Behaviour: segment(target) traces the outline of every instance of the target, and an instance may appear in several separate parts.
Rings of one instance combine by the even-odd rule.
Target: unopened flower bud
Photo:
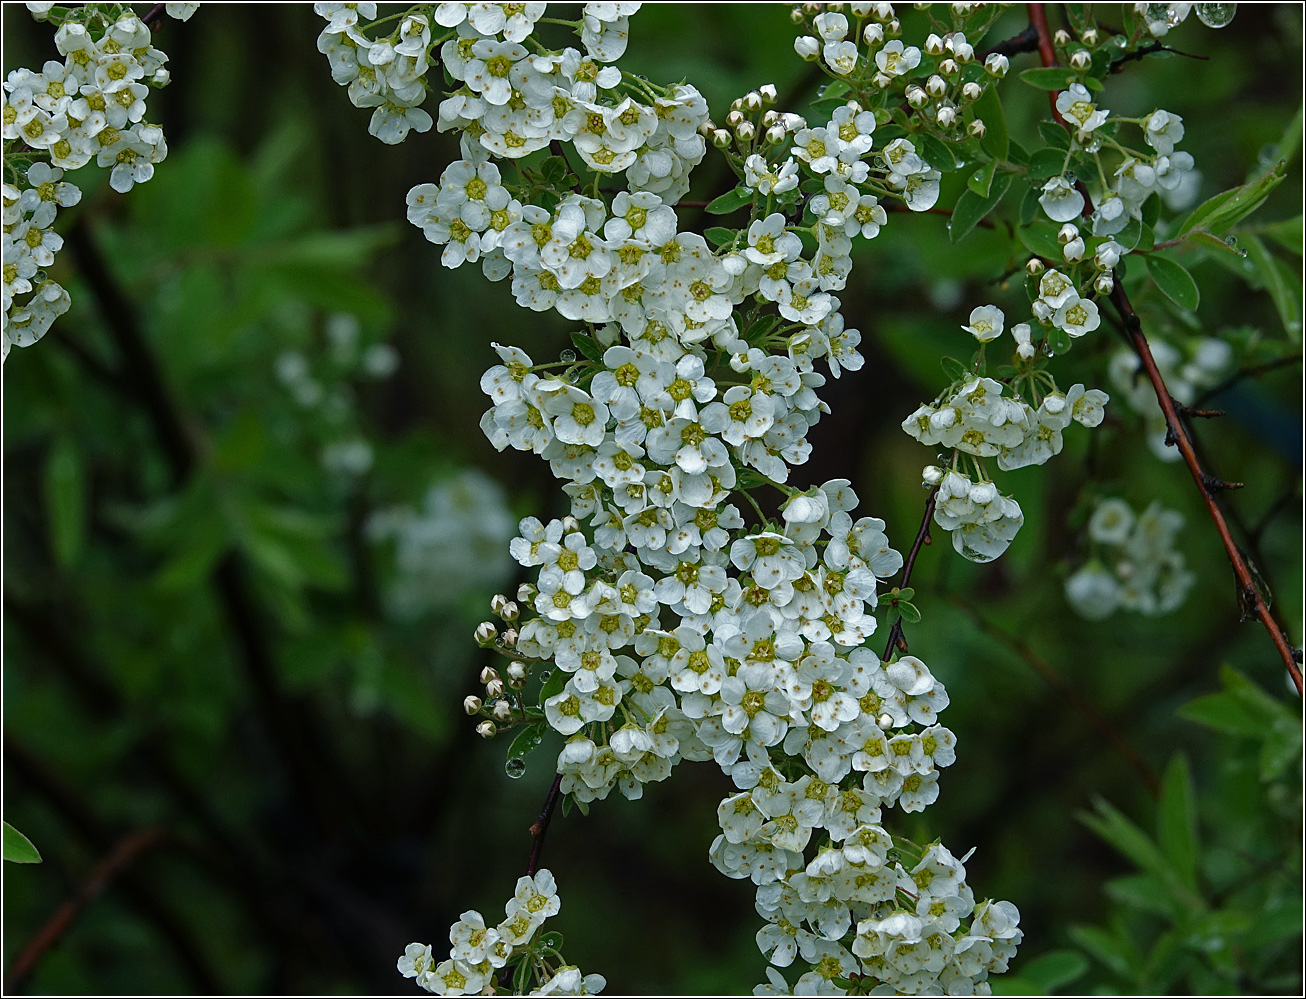
[[[879,89],[884,89],[890,86],[894,79],[881,72],[877,72],[872,79],[872,85]]]
[[[507,596],[503,594],[495,594],[492,598],[490,606],[493,614],[502,617],[502,612],[505,606],[510,602]]]
[[[520,611],[518,604],[512,601],[508,601],[502,609],[500,616],[505,622],[512,623],[519,617]],[[506,639],[506,633],[504,637]]]
[[[977,83],[972,81],[964,84],[962,88],[962,95],[965,100],[970,101],[974,101],[979,99],[983,92],[983,88]]]
[[[517,593],[517,600],[521,603],[529,605],[533,603],[538,593],[538,589],[532,584],[528,583],[524,583],[519,586]]]
[[[932,33],[927,36],[924,44],[925,50],[929,55],[936,56],[942,55],[946,49],[943,41],[936,33]]]
[[[1095,289],[1099,294],[1108,295],[1112,293],[1114,286],[1113,276],[1109,273],[1105,273],[1100,275],[1095,279],[1094,284]]]
[[[905,91],[905,96],[909,105],[914,108],[921,108],[928,100],[928,96],[922,88],[914,84],[909,84]]]
[[[527,667],[523,663],[514,662],[509,665],[506,671],[509,685],[515,688],[519,688],[524,685],[528,675]]]
[[[941,61],[938,68],[941,73],[946,77],[951,77],[956,75],[959,71],[959,67],[955,60],[949,58]]]
[[[758,92],[764,104],[767,105],[773,104],[777,99],[777,88],[772,84],[765,84],[758,88]]]
[[[944,105],[937,110],[935,117],[938,124],[941,128],[950,128],[956,123],[956,112],[954,108],[948,105]]]
[[[883,2],[875,4],[871,15],[878,21],[882,23],[891,22],[894,18],[894,12],[892,4]]]
[[[817,59],[820,48],[819,40],[813,36],[800,36],[794,40],[794,49],[797,55],[805,61],[811,62]]]
[[[579,521],[575,516],[569,514],[562,519],[564,535],[581,532],[581,525]]]
[[[1065,244],[1063,250],[1064,259],[1069,263],[1076,263],[1083,259],[1086,251],[1084,240],[1078,236]]]
[[[743,97],[742,101],[744,109],[751,111],[759,110],[762,106],[763,102],[760,94],[756,91],[750,91]]]
[[[752,140],[755,134],[755,125],[750,121],[742,121],[735,129],[735,134],[741,141],[748,142]]]
[[[977,138],[983,138],[986,133],[987,129],[983,120],[976,118],[969,123],[967,130],[969,134]]]
[[[1100,37],[1098,31],[1094,28],[1090,27],[1081,34],[1081,39],[1084,44],[1090,46],[1095,46],[1098,42]]]
[[[884,29],[879,23],[872,23],[867,25],[863,31],[862,36],[864,43],[869,47],[875,47],[881,45],[884,40]]]
[[[761,124],[764,129],[769,129],[772,125],[776,124],[779,119],[779,115],[773,110],[768,110],[763,115],[761,119]]]
[[[463,708],[467,715],[473,716],[479,713],[483,705],[482,699],[474,695],[470,695],[464,699]]]
[[[480,647],[489,647],[493,645],[497,636],[497,628],[495,624],[489,621],[480,623],[475,630],[474,635],[475,640]]]
[[[795,6],[791,11],[791,22],[795,24],[801,24],[805,17],[804,12],[800,6]]]
[[[1091,55],[1086,49],[1080,49],[1071,54],[1069,61],[1072,67],[1077,70],[1083,70],[1088,68],[1091,64]]]
[[[1070,40],[1070,34],[1064,29],[1058,29],[1053,36],[1053,42],[1058,47],[1063,47],[1069,44]]]
[[[1035,257],[1031,257],[1027,263],[1025,268],[1028,274],[1032,276],[1039,276],[1045,271],[1045,266],[1039,258]]]
[[[895,38],[901,34],[901,27],[900,22],[896,17],[885,24],[886,37]]]
[[[965,41],[963,36],[956,35],[949,39],[948,46],[957,62],[963,65],[973,60],[974,56],[974,47]]]
[[[727,116],[726,123],[729,128],[735,128],[745,119],[739,110],[732,110]]]
[[[508,649],[512,649],[516,648],[519,638],[519,634],[516,629],[510,628],[504,631],[500,640],[503,647]]]
[[[1066,223],[1060,229],[1057,236],[1058,242],[1064,245],[1070,242],[1079,236],[1079,230],[1073,223]]]
[[[510,702],[504,699],[497,700],[492,709],[492,713],[495,719],[502,721],[506,721],[511,718],[512,712],[512,707]]]
[[[849,3],[850,12],[856,17],[861,18],[865,18],[870,16],[874,7],[874,3],[861,2]]]
[[[720,149],[728,148],[731,143],[731,136],[729,132],[724,129],[718,129],[713,132],[711,139],[713,145]]]
[[[487,697],[494,698],[500,697],[504,694],[505,686],[504,681],[497,676],[486,684],[486,691]]]
[[[998,53],[992,53],[985,58],[985,71],[990,75],[999,78],[1004,77],[1009,70],[1009,60],[1005,55]]]
[[[777,145],[784,142],[787,136],[786,129],[781,125],[777,124],[768,129],[765,136],[765,141],[770,144]]]
[[[922,480],[924,484],[931,486],[938,484],[942,479],[944,474],[944,470],[938,466],[932,465],[926,465],[922,472]]]
[[[925,89],[930,96],[937,98],[943,96],[947,90],[947,82],[940,76],[936,74],[930,76],[927,81]]]
[[[877,720],[880,728],[886,730],[890,729],[893,725],[893,717],[886,712],[881,714]]]
[[[487,685],[498,677],[497,671],[491,667],[484,667],[479,675],[479,682],[483,685]]]
[[[489,720],[485,720],[478,724],[475,729],[477,734],[483,738],[488,739],[493,738],[497,732],[497,728],[493,722]]]

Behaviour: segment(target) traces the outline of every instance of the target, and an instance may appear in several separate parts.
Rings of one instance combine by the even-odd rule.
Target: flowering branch
[[[558,773],[553,782],[538,817],[528,830],[533,840],[527,871],[527,877],[532,877],[539,871],[539,860],[546,834],[559,799],[563,774]]]
[[[903,578],[899,589],[905,589],[909,586],[916,559],[923,545],[931,545],[930,526],[937,502],[939,487],[937,483],[931,491],[926,504],[920,527],[904,563]],[[896,646],[904,654],[908,651],[902,628],[902,616],[899,615],[890,629],[889,639],[882,659],[888,662]]]

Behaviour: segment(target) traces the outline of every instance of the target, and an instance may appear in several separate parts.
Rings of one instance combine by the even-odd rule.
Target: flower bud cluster
[[[555,879],[550,871],[544,868],[532,876],[519,878],[513,898],[507,903],[504,921],[493,927],[487,926],[481,913],[474,910],[464,912],[448,932],[451,944],[449,959],[436,963],[429,944],[410,943],[397,963],[397,971],[406,978],[414,978],[421,987],[434,994],[450,996],[475,995],[492,988],[499,969],[525,964],[529,970],[523,981],[536,987],[522,994],[571,996],[598,995],[607,983],[601,974],[583,975],[576,966],[561,965],[560,936],[541,932],[546,920],[561,911]]]
[[[0,199],[3,209],[3,334],[0,338],[0,358],[7,357],[11,346],[28,346],[40,339],[71,304],[67,291],[46,275],[64,241],[53,229],[58,210],[78,204],[82,191],[63,177],[93,160],[101,167],[111,167],[109,185],[121,193],[149,179],[168,151],[161,128],[145,120],[148,87],[167,84],[166,55],[152,45],[150,28],[121,4],[92,4],[59,9],[60,17],[53,17],[54,4],[27,4],[35,18],[58,22],[54,43],[64,61],[48,60],[39,72],[19,67],[5,78],[0,116],[6,171]],[[187,20],[199,4],[166,4],[168,15]]]
[[[1101,499],[1090,518],[1087,531],[1091,546],[1090,559],[1064,582],[1067,601],[1080,616],[1093,621],[1104,620],[1120,608],[1152,617],[1168,613],[1181,605],[1196,578],[1186,567],[1183,554],[1173,547],[1183,523],[1183,516],[1154,502],[1138,516],[1126,501],[1118,498]]]

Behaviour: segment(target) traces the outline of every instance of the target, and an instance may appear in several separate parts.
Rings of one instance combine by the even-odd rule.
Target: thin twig
[[[84,885],[71,897],[61,904],[52,916],[40,929],[11,965],[4,979],[4,992],[12,995],[30,974],[46,952],[60,940],[84,908],[97,898],[141,854],[163,841],[165,835],[162,829],[153,827],[137,831],[122,838],[96,866]]]
[[[1057,65],[1056,53],[1051,34],[1048,27],[1044,3],[1026,3],[1030,26],[1035,30],[1038,41],[1038,50],[1044,67],[1052,67]],[[1053,119],[1064,127],[1068,127],[1067,122],[1056,107],[1057,93],[1053,91],[1047,91]]]
[[[1138,318],[1124,290],[1123,282],[1117,282],[1111,296],[1111,300],[1152,384],[1167,424],[1166,443],[1177,446],[1199,490],[1222,541],[1238,582],[1239,598],[1245,611],[1260,619],[1278,650],[1301,696],[1303,687],[1302,675],[1297,658],[1300,654],[1292,648],[1282,628],[1273,617],[1257,586],[1243,554],[1234,540],[1209,484],[1214,478],[1202,469],[1188,433],[1177,412],[1173,400],[1154,359]]]
[[[1065,677],[1032,648],[1025,640],[986,619],[977,608],[958,595],[949,594],[949,601],[968,614],[979,630],[996,638],[1014,652],[1036,673],[1051,686],[1067,697],[1074,708],[1088,720],[1117,751],[1128,765],[1137,773],[1150,794],[1155,798],[1159,793],[1160,783],[1156,774],[1124,734],[1120,732],[1089,698],[1067,681]]]
[[[937,500],[939,487],[937,483],[929,494],[920,526],[904,563],[903,576],[899,589],[906,588],[909,584],[917,557],[922,547],[931,543],[930,526]],[[896,646],[904,654],[909,650],[904,637],[901,614],[891,627],[888,641],[882,660],[888,662]]]
[[[560,772],[554,779],[543,806],[536,820],[528,830],[533,839],[527,870],[527,876],[532,877],[537,873],[544,840],[560,797],[560,786],[563,778]]]
[[[991,54],[997,54],[1009,56],[1038,50],[1039,44],[1038,30],[1031,24],[1021,32],[977,54],[977,58],[981,63]]]

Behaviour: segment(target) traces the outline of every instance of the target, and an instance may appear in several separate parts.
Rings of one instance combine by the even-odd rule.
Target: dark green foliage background
[[[496,919],[527,859],[529,826],[551,779],[552,740],[516,782],[503,775],[504,743],[477,740],[459,706],[492,656],[470,642],[490,594],[410,623],[389,618],[379,597],[394,568],[362,535],[369,510],[419,500],[430,484],[473,465],[505,485],[516,516],[561,514],[560,494],[537,457],[493,451],[477,428],[490,340],[519,344],[544,361],[568,345],[568,323],[523,312],[473,266],[451,273],[403,215],[404,194],[458,155],[454,141],[432,132],[391,148],[373,140],[313,45],[321,24],[308,5],[219,5],[160,28],[174,83],[150,99],[172,150],[152,181],[122,198],[95,176],[75,214],[127,296],[196,458],[180,482],[150,420],[138,368],[121,385],[101,376],[122,362],[104,307],[65,248],[58,265],[74,306],[40,345],[9,357],[4,382],[5,816],[34,840],[46,862],[4,871],[4,967],[119,841],[146,828],[165,833],[86,907],[21,987],[36,993],[402,993],[393,962],[411,939],[433,942],[469,907]],[[1159,463],[1142,444],[1136,418],[1118,406],[1098,432],[1068,431],[1066,452],[1047,465],[1006,475],[1028,518],[1009,554],[988,567],[962,562],[943,538],[923,553],[914,582],[925,622],[907,629],[911,646],[948,685],[959,754],[925,815],[891,817],[894,831],[977,852],[967,866],[976,892],[1016,902],[1027,935],[1008,990],[1048,985],[1087,966],[1073,990],[1300,992],[1300,761],[1260,779],[1258,725],[1208,727],[1178,717],[1181,706],[1220,689],[1219,667],[1232,664],[1300,719],[1266,633],[1239,617],[1229,565],[1183,465]],[[726,782],[713,766],[686,764],[637,803],[612,800],[554,822],[545,857],[560,882],[568,958],[608,977],[611,992],[744,993],[763,978],[750,885],[724,880],[705,860]],[[847,476],[899,548],[908,547],[924,504],[916,474],[930,458],[897,424],[943,384],[939,356],[968,357],[974,345],[959,328],[974,303],[1015,304],[1020,290],[994,284],[1009,266],[1006,236],[980,228],[954,248],[939,217],[894,215],[877,241],[863,247],[843,304],[868,362],[823,391],[834,412],[815,429],[801,485]],[[1207,198],[1267,163],[1301,103],[1302,24],[1296,5],[1244,5],[1230,28],[1214,33],[1192,19],[1166,41],[1207,61],[1160,55],[1109,79],[1105,105],[1127,117],[1162,107],[1182,115]],[[1302,637],[1300,366],[1287,365],[1211,400],[1231,414],[1197,428],[1211,466],[1248,487],[1228,500],[1294,642]],[[818,82],[793,55],[787,5],[649,5],[634,18],[626,68],[663,81],[684,77],[703,89],[718,120],[730,98],[770,81],[800,110]],[[1183,510],[1182,548],[1200,581],[1181,610],[1160,620],[1122,614],[1093,625],[1069,612],[1060,583],[1083,555],[1076,528],[1095,489]],[[1092,722],[1086,703],[1102,714],[1156,775],[1181,751],[1191,762],[1201,843],[1198,889],[1226,922],[1200,927],[1153,899],[1131,865],[1076,818],[1101,795],[1150,833],[1157,808],[1146,781]],[[394,343],[402,364],[389,380],[352,384],[353,416],[378,458],[357,488],[342,488],[316,461],[325,428],[289,402],[272,369],[290,347],[325,365],[324,316],[340,310],[360,317],[364,342]],[[1155,340],[1246,329],[1268,343],[1245,362],[1299,352],[1269,296],[1211,261],[1188,256],[1203,296],[1195,330],[1140,279],[1134,301]],[[1106,323],[1055,366],[1059,382],[1106,386],[1105,360],[1120,342]],[[54,56],[48,29],[5,4],[5,71]],[[1013,137],[1032,136],[1047,99],[1012,76],[1002,89]],[[1249,225],[1301,217],[1300,128],[1286,181]],[[691,198],[715,198],[731,181],[710,156]],[[1272,243],[1300,318],[1299,255]],[[1141,949],[1137,961],[1104,943],[1075,924],[1104,926]],[[1064,954],[1025,973],[1037,957],[1099,942],[1090,964]],[[976,49],[1021,30],[1017,8]],[[1174,960],[1151,948],[1177,920]],[[254,610],[244,633],[232,621],[233,598]],[[1215,957],[1196,956],[1215,934]]]

